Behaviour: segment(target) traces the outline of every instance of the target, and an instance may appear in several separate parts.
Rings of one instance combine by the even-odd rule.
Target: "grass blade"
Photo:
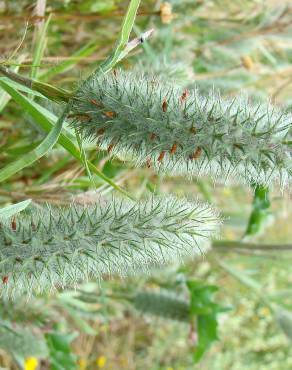
[[[46,154],[55,144],[58,140],[60,134],[62,130],[65,114],[63,114],[58,120],[56,124],[45,139],[32,151],[24,155],[19,159],[9,164],[0,170],[0,182],[1,182],[12,176],[24,168],[32,164]],[[16,90],[1,80],[0,85],[6,92],[10,94],[12,98],[15,98],[16,94],[18,94]],[[29,110],[30,108],[30,103],[28,99],[22,101],[22,105],[24,109]],[[40,119],[43,117],[39,117]]]
[[[59,102],[67,102],[73,97],[71,93],[65,90],[37,80],[33,80],[29,78],[20,75],[14,72],[3,65],[0,64],[0,73],[12,80],[25,86],[32,89],[37,91],[51,100]]]
[[[42,94],[35,90],[32,90],[31,88],[21,84],[7,77],[0,77],[0,81],[2,80],[11,86],[15,89],[19,91],[24,92],[28,94],[42,98],[46,98],[46,96]],[[3,94],[9,96],[9,100],[11,98],[9,94],[7,94],[3,89]],[[2,92],[1,90],[1,92],[0,95]]]
[[[23,201],[16,204],[10,205],[6,207],[0,209],[0,219],[7,219],[11,217],[25,209],[31,202],[31,198],[27,200]]]
[[[125,16],[123,22],[117,43],[117,45],[114,51],[99,67],[95,73],[100,70],[104,73],[106,73],[114,67],[117,62],[121,60],[121,56],[128,43],[131,31],[133,27],[136,15],[138,9],[140,4],[140,0],[131,0],[129,5]]]
[[[40,66],[41,62],[44,52],[46,45],[46,35],[49,23],[50,23],[51,18],[51,14],[50,14],[47,20],[41,27],[37,36],[33,55],[33,59],[32,63],[33,65],[31,69],[31,73],[30,75],[31,79],[36,79],[38,76],[39,64]]]

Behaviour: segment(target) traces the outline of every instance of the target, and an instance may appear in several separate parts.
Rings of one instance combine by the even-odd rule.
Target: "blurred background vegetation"
[[[70,290],[53,295],[37,297],[27,302],[25,297],[17,302],[2,302],[0,308],[0,337],[0,367],[6,369],[68,369],[187,370],[191,369],[234,370],[287,370],[292,368],[291,330],[292,314],[291,226],[292,218],[291,195],[288,190],[258,188],[252,189],[230,183],[216,185],[208,178],[193,180],[162,178],[147,169],[137,169],[116,160],[110,160],[107,152],[98,152],[90,142],[85,148],[88,156],[104,174],[139,198],[146,192],[169,193],[210,202],[221,210],[223,218],[222,239],[273,245],[271,250],[252,248],[246,249],[216,246],[205,256],[182,266],[172,266],[149,276],[136,276],[123,280],[112,278],[86,284],[76,291]],[[269,0],[178,0],[168,1],[142,0],[136,20],[133,37],[151,28],[155,30],[153,36],[130,54],[119,66],[124,69],[138,70],[146,74],[156,74],[162,79],[174,82],[188,89],[198,88],[204,95],[212,89],[219,90],[224,97],[247,93],[251,102],[260,102],[269,99],[284,110],[292,111],[292,8],[290,2]],[[114,46],[128,2],[119,0],[72,0],[58,1],[0,0],[0,62],[25,75],[65,89],[75,88],[108,54]],[[112,188],[99,177],[94,175],[95,190],[82,165],[58,145],[49,154],[0,185],[0,206],[28,198],[37,203],[67,204],[73,201],[90,204],[101,195],[112,193]],[[194,349],[196,345],[196,333],[188,323],[156,317],[136,310],[124,295],[148,289],[158,292],[166,289],[188,298],[186,283],[190,279],[217,286],[215,301],[229,309],[218,316],[219,340],[212,345],[199,364],[194,364]],[[44,131],[1,89],[0,94],[0,168],[35,147],[44,138]],[[60,105],[35,97],[37,102],[56,115],[60,114]]]

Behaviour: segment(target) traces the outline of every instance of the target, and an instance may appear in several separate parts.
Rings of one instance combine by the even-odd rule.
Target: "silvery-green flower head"
[[[76,97],[72,115],[74,118],[72,124],[82,134],[83,138],[95,140],[100,148],[121,159],[133,161],[136,165],[152,167],[158,172],[170,175],[184,175],[188,177],[209,175],[215,179],[226,180],[230,177],[248,183],[269,184],[276,181],[285,187],[291,180],[292,169],[291,162],[291,145],[287,144],[289,128],[291,129],[292,116],[281,112],[267,104],[254,106],[245,98],[236,98],[232,100],[225,100],[213,91],[206,97],[202,96],[196,91],[189,91],[176,87],[161,83],[156,79],[119,71],[112,74],[94,78],[85,84]]]

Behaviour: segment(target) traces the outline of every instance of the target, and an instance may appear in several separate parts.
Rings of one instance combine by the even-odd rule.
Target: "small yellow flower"
[[[253,68],[254,64],[252,58],[250,56],[246,55],[247,56],[242,56],[241,59],[242,64],[247,70],[251,70]]]
[[[78,362],[79,368],[81,370],[85,370],[87,367],[87,360],[84,358],[80,358]]]
[[[227,196],[230,196],[232,193],[230,188],[228,187],[224,187],[222,191],[223,194]]]
[[[99,356],[96,361],[96,363],[99,369],[100,368],[104,368],[104,367],[106,363],[106,357],[104,356]]]
[[[36,370],[38,365],[38,359],[34,357],[30,357],[26,359],[24,365],[24,370]]]

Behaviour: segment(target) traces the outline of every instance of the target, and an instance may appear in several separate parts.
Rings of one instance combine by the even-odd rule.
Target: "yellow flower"
[[[100,368],[104,368],[104,367],[106,363],[106,357],[104,356],[99,356],[96,361],[96,363],[99,369]]]
[[[79,368],[81,370],[85,370],[87,366],[87,360],[83,358],[80,358],[78,362]]]
[[[242,64],[247,70],[251,70],[253,68],[254,64],[252,58],[250,56],[246,55],[247,56],[242,56],[241,59]]]
[[[36,370],[38,365],[38,361],[37,358],[33,357],[30,357],[26,359],[24,365],[24,370]]]
[[[224,187],[222,191],[223,194],[227,196],[230,196],[232,193],[230,188],[228,187]]]

